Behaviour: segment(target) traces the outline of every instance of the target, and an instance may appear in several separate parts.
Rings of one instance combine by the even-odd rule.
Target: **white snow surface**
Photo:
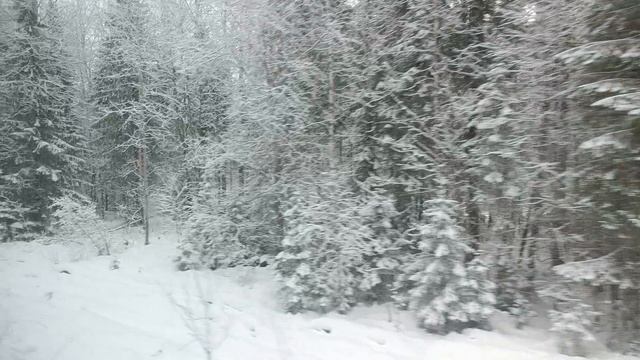
[[[359,307],[347,315],[287,314],[280,307],[273,270],[266,268],[238,268],[214,271],[176,271],[172,260],[176,253],[177,236],[165,226],[151,236],[152,245],[143,246],[139,232],[129,232],[133,246],[118,256],[120,269],[110,270],[114,257],[93,257],[73,262],[67,261],[64,247],[33,242],[0,244],[0,360],[79,360],[206,359],[205,352],[190,329],[197,327],[196,333],[205,334],[204,323],[210,323],[210,335],[206,337],[214,359],[233,360],[361,360],[459,360],[463,359],[524,360],[573,359],[556,353],[553,336],[547,332],[533,329],[516,330],[513,321],[505,315],[496,316],[493,332],[474,330],[446,336],[430,335],[416,327],[413,315],[387,306]],[[599,351],[593,359],[638,359]],[[206,321],[202,304],[208,304],[210,321]],[[192,310],[191,320],[185,321],[185,307]]]

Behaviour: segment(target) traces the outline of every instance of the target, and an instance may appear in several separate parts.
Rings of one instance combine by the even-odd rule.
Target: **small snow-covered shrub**
[[[287,310],[294,312],[309,310],[325,312],[335,309],[342,312],[349,310],[358,300],[359,289],[364,277],[365,265],[364,252],[367,251],[366,238],[370,236],[368,228],[362,225],[358,215],[358,204],[355,198],[343,192],[342,186],[327,186],[317,192],[295,192],[291,198],[290,209],[284,214],[287,231],[282,243],[283,251],[276,256],[276,268],[283,285],[282,292],[284,296]]]
[[[575,356],[587,356],[587,344],[597,341],[593,334],[593,323],[594,319],[598,314],[591,305],[575,301],[571,301],[561,305],[561,310],[549,310],[549,317],[552,323],[551,331],[558,334],[558,345],[560,350],[563,354]]]
[[[0,196],[0,240],[7,241],[20,240],[24,239],[25,231],[28,228],[24,219],[24,213],[27,209],[21,207],[18,203],[5,198],[5,197]]]
[[[54,233],[53,238],[56,242],[66,244],[74,244],[92,248],[97,252],[97,255],[110,255],[112,251],[111,247],[111,243],[107,233],[108,229],[97,213],[95,205],[89,200],[83,197],[78,196],[63,196],[54,200],[52,205],[54,221]]]
[[[398,299],[402,305],[416,312],[420,325],[428,331],[436,333],[446,333],[470,327],[484,327],[495,303],[494,284],[488,280],[487,267],[478,257],[468,263],[465,258],[471,250],[465,241],[463,229],[456,224],[455,202],[441,199],[429,200],[424,214],[425,222],[417,228],[417,246],[419,251],[407,258],[397,282]]]
[[[274,194],[230,192],[223,195],[208,184],[204,184],[189,209],[185,224],[185,236],[180,246],[182,253],[177,259],[178,267],[186,269],[200,266],[213,269],[234,266],[257,266],[263,264],[262,258],[275,256],[281,249],[282,232],[280,222],[280,214],[278,205],[281,200],[278,195]]]
[[[557,342],[559,349],[563,354],[575,356],[586,356],[588,353],[588,348],[596,342],[595,332],[596,320],[602,314],[596,311],[591,304],[586,303],[581,296],[580,286],[560,277],[554,277],[547,285],[537,290],[538,295],[553,307],[548,313],[549,320],[551,321],[551,331],[557,334]]]
[[[282,242],[283,249],[275,259],[276,268],[283,285],[282,290],[288,310],[294,312],[309,310],[324,312],[335,310],[346,313],[354,304],[362,302],[385,301],[389,298],[388,288],[398,264],[391,251],[396,234],[389,219],[395,215],[391,203],[375,196],[362,196],[353,192],[345,177],[338,173],[322,173],[323,182],[293,192],[289,199],[288,210],[284,213],[286,233]]]
[[[604,345],[613,350],[623,352],[633,352],[634,343],[640,336],[640,329],[637,314],[638,289],[634,277],[636,266],[624,266],[619,256],[624,257],[626,250],[612,252],[604,256],[582,259],[558,265],[553,268],[556,276],[551,283],[537,292],[548,300],[554,309],[549,315],[554,321],[554,331],[564,333],[560,346],[563,352],[579,355],[589,353],[588,349],[595,345]]]
[[[374,193],[367,195],[361,208],[358,212],[359,217],[370,233],[370,237],[366,242],[371,249],[363,254],[366,264],[364,276],[359,288],[362,293],[362,301],[367,302],[388,302],[393,300],[393,290],[394,280],[400,265],[400,248],[404,240],[401,234],[395,227],[393,223],[399,216],[394,204],[392,197]]]
[[[181,255],[176,259],[179,269],[185,270],[202,266],[212,269],[239,265],[243,264],[243,260],[250,257],[249,249],[242,242],[242,218],[240,209],[232,204],[227,206],[216,204],[209,204],[203,201],[196,206],[187,224],[186,240],[181,244]]]

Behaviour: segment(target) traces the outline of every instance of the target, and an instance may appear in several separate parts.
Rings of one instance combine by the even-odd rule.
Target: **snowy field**
[[[172,260],[175,255],[176,236],[168,230],[155,232],[151,246],[144,247],[136,231],[126,234],[134,244],[118,257],[119,269],[112,269],[113,257],[94,257],[79,260],[68,248],[56,245],[43,245],[37,242],[0,244],[0,360],[115,360],[170,359],[183,360],[208,359],[203,347],[211,348],[211,359],[238,360],[314,360],[359,359],[374,360],[409,359],[452,360],[464,359],[511,360],[572,359],[556,353],[552,335],[538,330],[516,330],[507,318],[495,317],[493,332],[474,330],[442,337],[428,334],[416,328],[410,314],[384,307],[358,308],[348,315],[286,314],[279,308],[272,271],[266,268],[239,268],[213,272],[176,272]],[[593,356],[598,359],[636,359],[600,352]]]

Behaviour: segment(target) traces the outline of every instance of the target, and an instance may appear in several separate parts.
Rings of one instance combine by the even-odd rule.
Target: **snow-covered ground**
[[[495,332],[473,330],[443,337],[427,334],[416,328],[410,314],[384,307],[358,308],[348,315],[285,314],[279,307],[272,271],[264,268],[239,268],[213,272],[177,272],[171,260],[175,255],[176,237],[168,227],[155,233],[150,246],[143,246],[140,240],[118,257],[120,269],[111,269],[113,257],[97,257],[71,262],[68,248],[31,242],[0,244],[0,360],[7,360],[77,360],[207,359],[202,345],[211,346],[213,359],[234,360],[320,360],[360,359],[373,360],[409,359],[452,360],[466,359],[519,360],[571,359],[556,353],[551,334],[535,330],[516,330],[506,318],[497,319]],[[600,359],[635,359],[603,352],[593,357]],[[127,235],[133,240],[140,235],[135,231]]]

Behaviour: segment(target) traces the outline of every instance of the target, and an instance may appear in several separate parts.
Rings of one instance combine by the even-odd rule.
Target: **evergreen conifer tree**
[[[456,203],[449,200],[436,199],[427,201],[424,217],[425,224],[416,229],[418,239],[416,253],[408,256],[398,281],[397,287],[400,291],[399,298],[403,305],[416,312],[421,326],[431,332],[445,333],[471,327],[485,326],[488,315],[492,312],[495,299],[493,292],[494,285],[487,277],[488,268],[477,258],[467,263],[467,254],[472,251],[468,244],[463,228],[456,224]]]
[[[66,189],[72,189],[77,183],[81,160],[79,156],[81,140],[77,122],[72,111],[73,99],[72,78],[66,56],[56,31],[55,17],[48,25],[43,22],[39,2],[30,0],[15,0],[10,10],[15,26],[6,32],[8,41],[2,43],[5,50],[0,57],[0,83],[6,100],[0,106],[3,115],[2,124],[3,146],[11,146],[11,150],[3,154],[12,155],[2,157],[0,165],[3,171],[0,181],[0,188],[5,198],[18,205],[24,219],[24,231],[42,231],[49,225],[51,199],[58,196]]]
[[[640,324],[637,320],[639,310],[637,300],[640,294],[640,274],[637,264],[640,259],[640,245],[637,240],[640,235],[640,140],[640,25],[640,8],[636,1],[622,0],[604,1],[594,0],[586,2],[574,15],[580,20],[574,30],[578,45],[557,55],[568,66],[575,87],[571,97],[576,103],[575,111],[581,114],[582,130],[577,150],[578,170],[581,176],[575,180],[575,192],[579,197],[582,211],[576,224],[586,230],[583,241],[576,245],[574,261],[556,268],[564,277],[576,281],[585,280],[593,286],[605,289],[606,298],[597,299],[596,310],[607,315],[600,326],[609,328],[608,345],[623,351],[639,333]],[[595,264],[605,264],[608,266],[596,268]]]

